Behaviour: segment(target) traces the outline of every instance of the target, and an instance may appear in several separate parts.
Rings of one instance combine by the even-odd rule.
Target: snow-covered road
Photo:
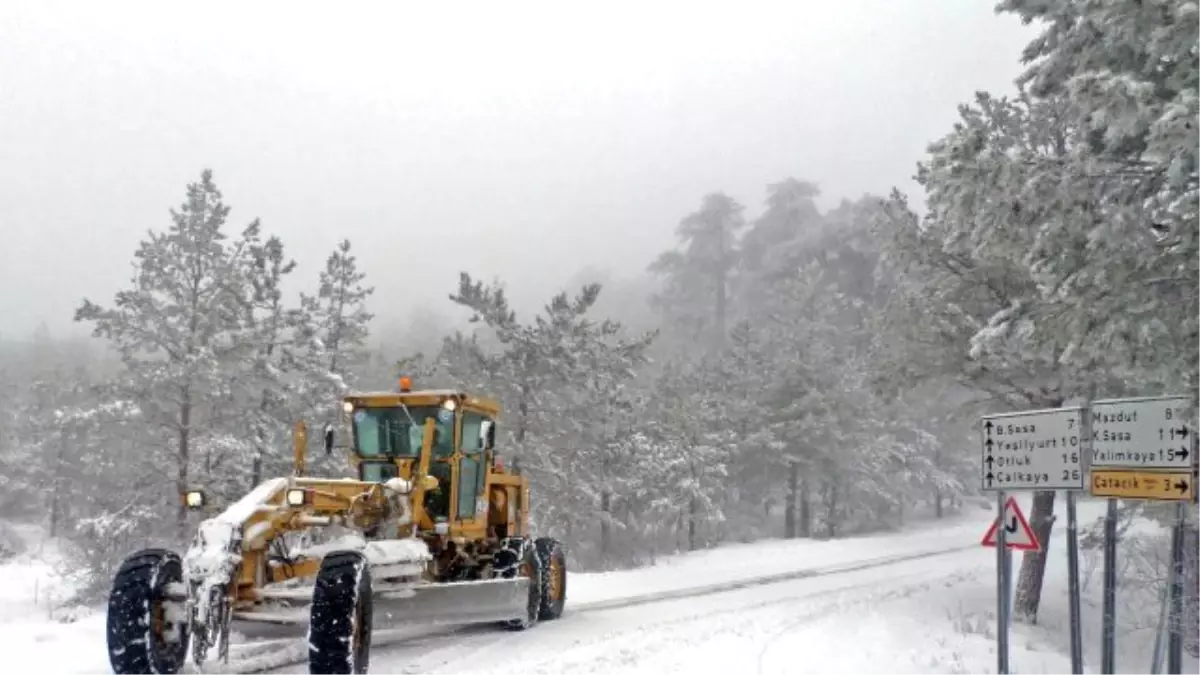
[[[491,626],[377,631],[372,652],[371,673],[605,673],[736,672],[775,673],[834,672],[995,672],[995,552],[977,544],[993,512],[973,509],[941,522],[916,524],[899,532],[829,541],[764,541],[660,558],[655,566],[613,572],[573,574],[568,585],[567,615],[518,634]],[[65,624],[34,618],[27,587],[0,605],[0,643],[15,663],[43,673],[108,673],[102,611]],[[1068,672],[1065,597],[1065,528],[1055,528],[1038,626],[1013,625],[1011,664],[1014,673]],[[306,652],[302,636],[236,645],[231,664],[208,663],[208,671],[307,673]],[[1144,672],[1149,662],[1142,647],[1144,631],[1123,633],[1118,672]],[[1088,669],[1094,668],[1099,615],[1089,610],[1084,618]],[[1081,517],[1092,518],[1101,513],[1102,503],[1081,504]],[[31,562],[4,568],[11,573],[37,571]]]
[[[458,673],[501,674],[729,672],[782,673],[825,672],[984,672],[994,668],[992,639],[983,616],[971,617],[964,606],[986,607],[991,598],[992,558],[985,549],[971,548],[851,571],[833,571],[795,580],[742,587],[718,593],[604,609],[584,605],[556,622],[542,623],[533,630],[514,634],[486,626],[417,638],[373,649],[371,671],[394,673]],[[1059,656],[1026,651],[1018,645],[1013,657],[1032,671],[1053,672],[1064,667]],[[307,667],[300,664],[273,672],[304,673]]]

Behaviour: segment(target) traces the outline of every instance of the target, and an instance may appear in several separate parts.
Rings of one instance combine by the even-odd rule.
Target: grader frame
[[[453,390],[413,391],[404,377],[399,391],[345,395],[339,426],[351,443],[337,447],[335,426],[327,424],[323,438],[326,455],[338,447],[347,451],[359,480],[306,477],[307,427],[299,421],[293,434],[295,475],[266,481],[219,514],[203,522],[184,557],[156,548],[132,554],[118,572],[110,598],[108,640],[113,672],[179,672],[190,644],[193,661],[200,667],[212,646],[219,646],[219,657],[228,660],[230,628],[233,621],[282,624],[307,623],[311,672],[367,672],[371,630],[399,623],[461,623],[496,621],[518,630],[561,615],[565,601],[566,569],[563,548],[553,539],[529,536],[529,479],[499,464],[494,442],[499,407],[494,401]],[[336,525],[352,535],[293,553],[285,545],[289,537]],[[190,490],[183,496],[189,508],[204,510],[207,499],[202,490]]]

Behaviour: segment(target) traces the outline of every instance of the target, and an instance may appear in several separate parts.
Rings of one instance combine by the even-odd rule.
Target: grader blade
[[[419,624],[459,624],[506,621],[526,616],[529,598],[529,579],[521,577],[509,579],[498,579],[422,585],[398,591],[377,590],[374,595],[373,621],[375,630]]]

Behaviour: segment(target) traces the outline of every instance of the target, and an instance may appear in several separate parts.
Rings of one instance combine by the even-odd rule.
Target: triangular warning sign
[[[1004,515],[1005,531],[1005,543],[1007,549],[1027,551],[1040,551],[1041,547],[1036,535],[1028,523],[1015,498],[1010,496],[1005,503]],[[997,547],[997,530],[1000,519],[996,519],[986,533],[982,541],[982,545],[988,547]]]

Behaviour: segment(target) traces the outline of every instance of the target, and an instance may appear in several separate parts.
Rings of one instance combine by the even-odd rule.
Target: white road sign
[[[1127,468],[1188,468],[1194,460],[1195,429],[1189,413],[1190,397],[1182,396],[1116,399],[1092,402],[1091,410],[1092,450],[1091,465],[1096,468],[1120,467]]]
[[[981,421],[982,459],[981,485],[984,491],[1081,490],[1085,487],[1083,444],[1081,436],[1082,408],[1074,407],[1019,412],[984,416]]]

